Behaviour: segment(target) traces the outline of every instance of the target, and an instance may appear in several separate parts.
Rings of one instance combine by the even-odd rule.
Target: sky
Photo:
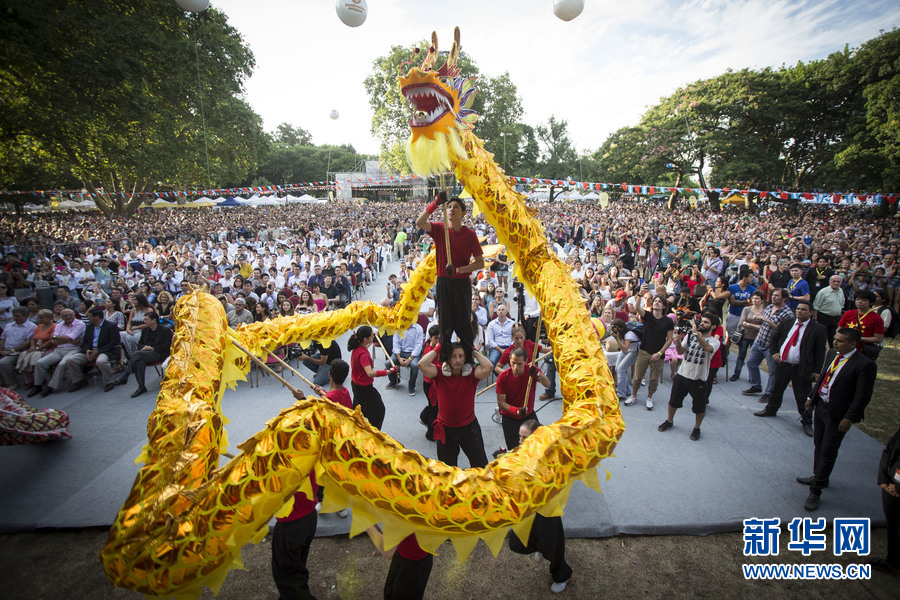
[[[553,115],[568,122],[570,137],[579,152],[596,150],[616,129],[636,124],[648,108],[688,83],[715,76],[729,69],[777,67],[824,58],[848,45],[853,48],[900,24],[900,2],[877,0],[586,0],[583,13],[568,23],[553,16],[553,0],[368,0],[368,18],[362,26],[351,29],[338,19],[334,0],[212,0],[212,5],[225,13],[254,53],[257,67],[245,86],[247,102],[262,116],[267,132],[283,122],[309,130],[315,144],[350,144],[359,152],[377,154],[380,146],[370,131],[372,114],[363,82],[375,59],[388,53],[392,45],[412,46],[437,31],[440,50],[450,49],[454,26],[460,26],[462,49],[475,61],[483,75],[497,76],[507,71],[516,85],[525,111],[524,122],[535,126]],[[328,117],[333,109],[339,112],[338,120]]]

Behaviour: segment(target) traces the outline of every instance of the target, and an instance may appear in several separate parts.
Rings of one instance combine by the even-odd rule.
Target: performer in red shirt
[[[497,379],[496,391],[498,404],[502,417],[502,427],[507,448],[511,449],[518,445],[519,437],[519,428],[525,420],[537,420],[534,410],[535,391],[538,381],[546,387],[550,385],[549,378],[534,365],[527,365],[529,358],[525,348],[515,348],[509,358],[510,368],[501,372]],[[530,379],[530,385],[526,395],[526,388]]]
[[[361,326],[349,339],[347,348],[351,353],[351,385],[353,392],[353,407],[360,406],[363,414],[372,426],[380,429],[384,421],[385,409],[381,396],[373,385],[374,378],[385,376],[391,373],[397,373],[397,368],[393,367],[389,370],[374,370],[371,354],[369,349],[374,341],[375,335],[373,329],[369,326]]]
[[[476,350],[471,352],[479,364],[474,368],[465,359],[465,351],[462,344],[454,343],[451,348],[449,361],[444,363],[438,369],[433,362],[440,350],[440,346],[426,353],[419,361],[419,368],[424,376],[433,379],[432,390],[438,401],[438,416],[435,422],[434,438],[437,443],[437,458],[451,466],[458,466],[458,457],[460,449],[465,453],[472,468],[480,468],[486,466],[488,462],[484,448],[482,433],[474,411],[475,390],[479,382],[490,374],[492,365],[488,359]]]
[[[343,385],[350,371],[349,364],[341,359],[334,359],[330,365],[329,370],[329,376],[330,384],[327,392],[320,386],[316,385],[313,389],[320,396],[326,398],[353,411],[353,405],[351,396],[347,388]],[[294,393],[295,398],[299,400],[305,399],[304,394],[299,390]]]
[[[484,267],[483,253],[476,234],[473,230],[462,225],[462,218],[466,211],[465,203],[455,196],[448,201],[445,193],[441,191],[418,217],[416,224],[431,236],[436,249],[437,267],[436,300],[439,324],[441,328],[441,345],[444,349],[440,356],[441,362],[447,362],[452,335],[455,331],[465,350],[466,363],[471,363],[474,340],[470,307],[472,295],[471,273]],[[443,222],[430,222],[429,217],[447,201],[451,265],[448,265],[445,237],[445,226]]]

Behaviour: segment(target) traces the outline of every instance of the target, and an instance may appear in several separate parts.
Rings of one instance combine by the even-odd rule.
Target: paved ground
[[[716,385],[700,441],[688,440],[693,418],[686,408],[678,412],[674,429],[662,434],[655,429],[662,420],[670,388],[667,374],[655,397],[657,407],[649,412],[642,404],[646,391],[639,394],[640,403],[623,409],[627,430],[613,458],[602,463],[612,476],[599,495],[576,482],[563,520],[569,537],[596,538],[622,534],[701,534],[741,530],[743,519],[751,517],[780,517],[783,523],[808,514],[802,509],[808,490],[794,481],[795,476],[812,474],[812,440],[803,434],[789,397],[777,418],[760,419],[751,414],[760,407],[754,399],[740,395],[747,381]],[[80,528],[110,525],[131,488],[137,469],[133,462],[146,438],[146,423],[153,406],[152,393],[132,400],[133,383],[105,394],[96,383],[74,394],[58,393],[34,403],[68,411],[73,439],[51,444],[1,448],[0,470],[0,532],[7,533],[56,528]],[[846,436],[837,465],[816,517],[866,517],[883,524],[879,492],[873,481],[882,445],[855,428]],[[289,393],[272,378],[262,378],[260,387],[251,388],[246,381],[222,400],[232,447],[262,428],[266,420],[292,401]],[[388,410],[383,430],[406,446],[435,457],[435,445],[426,440],[417,416],[425,402],[419,381],[416,396],[408,397],[405,386],[395,391],[384,390],[386,379],[377,381]],[[502,428],[491,420],[496,401],[488,392],[475,405],[488,453],[502,445]],[[321,537],[348,533],[351,520],[324,514],[318,523]],[[549,402],[538,412],[542,422],[552,422],[561,416],[561,401]],[[152,391],[159,388],[154,373],[147,379]],[[376,285],[368,289],[374,297],[382,287]]]

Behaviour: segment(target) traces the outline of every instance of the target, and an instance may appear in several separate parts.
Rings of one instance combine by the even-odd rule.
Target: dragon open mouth
[[[421,84],[404,88],[402,91],[407,100],[411,105],[414,111],[409,123],[413,127],[431,125],[453,109],[453,100],[443,89],[438,86],[430,84]]]

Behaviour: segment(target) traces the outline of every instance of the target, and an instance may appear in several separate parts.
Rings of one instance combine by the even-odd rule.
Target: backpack
[[[884,321],[883,313],[888,310],[891,318],[891,323],[885,330],[884,337],[894,339],[900,332],[900,321],[896,312],[889,306],[884,306],[878,313]]]
[[[630,332],[634,334],[642,341],[644,330],[644,324],[640,322],[632,322],[630,321],[626,323],[626,333]]]

